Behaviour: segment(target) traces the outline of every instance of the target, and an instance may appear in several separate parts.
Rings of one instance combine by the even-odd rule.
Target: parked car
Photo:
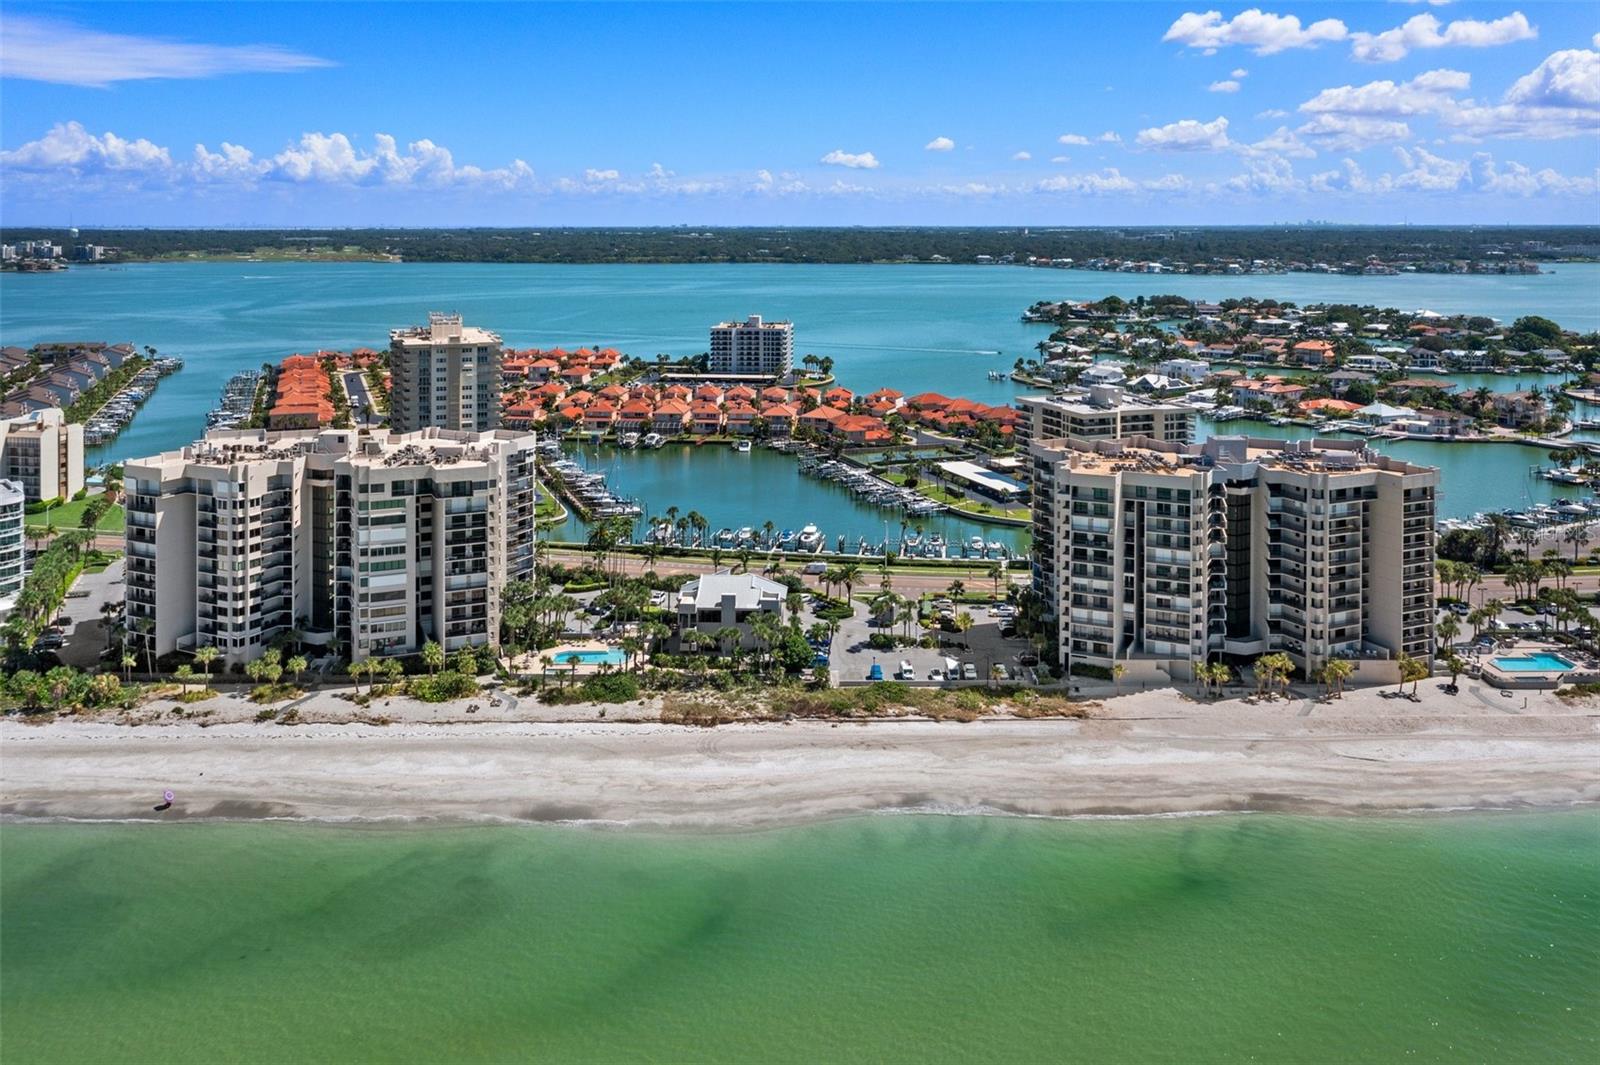
[[[817,561],[813,561],[806,564],[803,568],[801,572],[806,575],[819,575],[827,572],[828,566],[827,562]]]
[[[996,663],[993,668],[993,672],[995,679],[1002,680],[1009,680],[1011,677],[1008,667],[1003,663]]]
[[[929,671],[928,677],[929,681],[942,683],[948,680],[946,671],[941,668],[934,668]]]
[[[978,674],[975,664],[968,662],[961,665],[961,675],[963,680],[978,680]]]
[[[915,680],[917,674],[909,661],[902,661],[895,675],[896,679],[901,680]]]
[[[1030,651],[1019,656],[1018,660],[1021,665],[1030,667],[1039,665],[1039,657]]]

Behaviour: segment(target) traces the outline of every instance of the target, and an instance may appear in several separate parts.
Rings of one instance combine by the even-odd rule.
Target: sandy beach
[[[1106,699],[1088,720],[992,718],[966,724],[920,720],[764,723],[702,728],[589,720],[365,724],[222,724],[0,723],[0,814],[9,819],[401,818],[581,821],[744,828],[894,809],[1004,812],[1055,816],[1253,810],[1353,813],[1389,810],[1562,806],[1600,801],[1600,707],[1589,701],[1569,705],[1544,692],[1505,698],[1496,690],[1465,683],[1458,697],[1427,691],[1417,704],[1369,688],[1339,700],[1197,701],[1170,688]],[[167,787],[177,795],[171,810],[152,810]]]

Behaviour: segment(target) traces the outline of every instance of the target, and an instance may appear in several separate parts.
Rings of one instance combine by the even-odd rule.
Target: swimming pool
[[[622,650],[610,649],[612,650],[563,651],[552,656],[555,665],[570,665],[574,663],[588,665],[604,664],[615,665],[623,665],[626,659]]]
[[[1562,656],[1548,652],[1538,652],[1528,655],[1505,657],[1497,657],[1493,659],[1495,666],[1506,672],[1563,672],[1575,669],[1576,665]]]

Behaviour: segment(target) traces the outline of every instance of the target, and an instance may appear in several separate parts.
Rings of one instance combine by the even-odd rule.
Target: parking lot
[[[906,679],[921,683],[938,683],[959,678],[945,676],[952,660],[964,680],[984,683],[994,678],[996,666],[1004,666],[1006,682],[1038,683],[1033,666],[1023,664],[1022,659],[1032,660],[1032,648],[1026,639],[1002,637],[1001,630],[1006,619],[989,608],[970,604],[960,607],[973,616],[974,626],[965,634],[939,632],[941,647],[934,649],[913,646],[880,651],[869,646],[869,637],[877,631],[901,636],[908,630],[898,623],[884,628],[872,624],[867,606],[856,603],[854,616],[842,622],[832,645],[830,672],[834,684],[863,682],[872,678],[872,666],[879,666],[884,680]],[[808,626],[815,620],[808,603],[801,624]],[[903,662],[911,666],[911,678],[899,676]],[[914,637],[925,631],[914,623],[909,630]]]
[[[68,622],[62,628],[62,646],[51,648],[47,640],[43,649],[53,650],[62,663],[81,669],[90,669],[98,665],[108,638],[101,611],[102,604],[109,602],[121,604],[124,598],[123,563],[120,559],[99,573],[85,572],[81,574],[58,612],[58,617],[65,617]]]

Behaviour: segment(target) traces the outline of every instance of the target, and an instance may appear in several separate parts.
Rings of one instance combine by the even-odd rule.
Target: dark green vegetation
[[[972,262],[978,255],[1085,259],[1099,257],[1164,258],[1194,261],[1216,257],[1340,261],[1376,256],[1394,262],[1503,255],[1544,260],[1592,256],[1600,237],[1594,227],[1373,227],[1275,226],[1200,228],[988,228],[893,227],[875,228],[657,228],[218,230],[119,229],[82,230],[79,240],[119,248],[124,259],[218,256],[323,257],[332,249],[356,249],[356,254],[391,255],[418,262],[873,262],[942,256],[954,262]],[[6,242],[56,235],[56,230],[15,228],[3,232]]]

